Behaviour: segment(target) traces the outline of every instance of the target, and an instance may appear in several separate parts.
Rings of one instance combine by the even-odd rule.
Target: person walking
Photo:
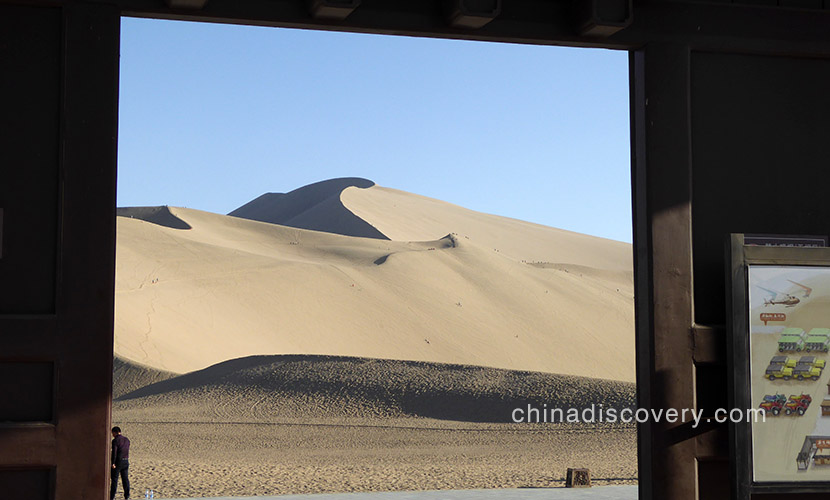
[[[121,434],[121,428],[117,426],[112,428],[112,434],[113,438],[112,442],[111,463],[111,479],[110,500],[114,499],[116,494],[118,478],[120,474],[124,493],[124,499],[130,499],[130,487],[128,475],[129,463],[129,456],[130,440]]]

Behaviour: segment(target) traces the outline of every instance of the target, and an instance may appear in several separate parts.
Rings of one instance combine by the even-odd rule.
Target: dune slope
[[[290,355],[286,356],[253,356],[231,360],[188,374],[159,380],[128,392],[117,382],[116,387],[120,394],[115,403],[119,416],[134,421],[148,420],[199,421],[264,421],[336,417],[422,417],[449,421],[512,423],[512,411],[530,404],[537,408],[587,409],[592,404],[618,409],[634,406],[634,384],[535,372],[523,372],[471,366],[344,357]]]
[[[369,223],[354,214],[341,203],[340,194],[348,187],[367,188],[375,184],[371,181],[359,178],[339,178],[319,182],[299,188],[288,193],[266,193],[229,213],[231,216],[292,227],[366,238],[389,239]]]
[[[192,229],[176,229],[134,218],[118,217],[115,351],[119,356],[159,369],[181,373],[201,369],[229,359],[260,354],[314,354],[453,363],[584,376],[625,381],[634,380],[633,291],[630,272],[565,263],[526,263],[476,242],[473,238],[450,234],[432,241],[404,242],[346,236],[287,227],[170,206],[169,212]]]
[[[580,265],[590,268],[631,273],[633,264],[631,248],[628,244],[509,218],[477,212],[439,200],[380,186],[374,185],[367,188],[351,186],[342,190],[341,201],[348,210],[367,222],[392,240],[401,241],[433,240],[449,233],[455,233],[474,242],[484,248],[490,249],[512,258],[528,262],[561,263]]]
[[[124,395],[135,391],[155,383],[178,376],[175,373],[154,369],[126,359],[116,356],[113,365],[113,398],[116,400]]]

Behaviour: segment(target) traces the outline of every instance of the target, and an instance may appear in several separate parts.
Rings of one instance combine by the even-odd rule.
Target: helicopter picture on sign
[[[825,369],[830,349],[830,268],[815,266],[748,265],[748,299],[751,401],[763,416],[752,421],[752,448],[753,480],[757,482],[804,481],[830,481],[830,371]]]

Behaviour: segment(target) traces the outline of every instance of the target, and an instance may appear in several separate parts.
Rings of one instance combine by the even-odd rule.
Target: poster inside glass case
[[[830,481],[830,370],[826,369],[830,348],[830,267],[799,266],[749,265],[748,270],[748,303],[751,401],[755,408],[763,411],[766,419],[751,419],[753,480],[757,483],[783,481]]]

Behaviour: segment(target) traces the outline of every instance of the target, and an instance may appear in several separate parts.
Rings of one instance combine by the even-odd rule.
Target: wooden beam
[[[466,0],[448,0],[449,21],[450,25],[457,28],[478,29],[490,23],[500,14],[502,7],[501,0],[491,0],[485,4],[480,3],[472,5]]]
[[[208,1],[206,0],[165,0],[168,6],[173,9],[202,9]]]
[[[692,328],[694,347],[694,361],[697,363],[709,363],[727,365],[727,359],[726,330],[725,326],[707,326],[694,324]]]
[[[635,274],[638,407],[649,409],[695,408],[694,383],[691,229],[691,168],[688,106],[689,92],[689,48],[683,45],[665,44],[649,44],[643,49],[632,54],[632,129]],[[696,500],[697,482],[695,467],[695,433],[682,431],[690,423],[676,424],[649,421],[638,426],[638,449],[641,499]]]
[[[56,430],[55,425],[43,423],[44,424],[24,424],[12,425],[8,424],[0,425],[0,467],[54,466],[57,462],[56,447]]]
[[[312,16],[316,19],[341,21],[347,18],[360,4],[361,0],[309,0],[309,9]]]
[[[62,102],[61,211],[59,253],[59,277],[57,285],[58,349],[57,438],[56,500],[78,499],[103,500],[108,497],[113,341],[115,253],[115,209],[120,16],[118,8],[110,5],[74,3],[64,9],[64,74]]]

